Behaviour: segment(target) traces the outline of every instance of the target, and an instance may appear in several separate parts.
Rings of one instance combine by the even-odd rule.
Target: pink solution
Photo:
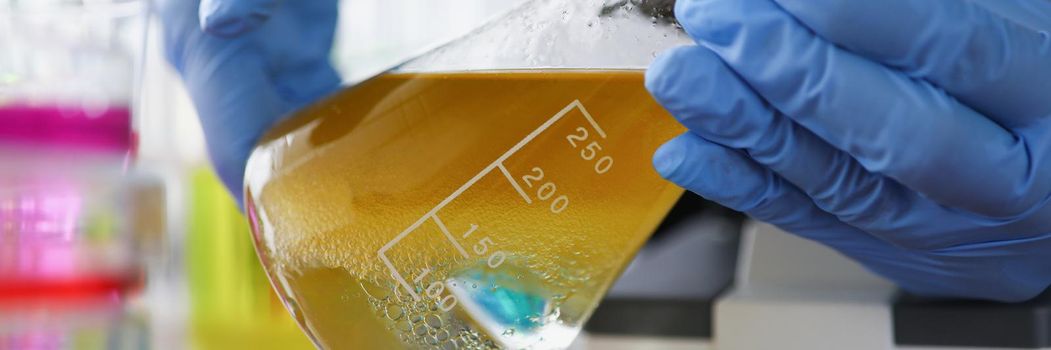
[[[18,103],[0,104],[0,152],[9,164],[0,164],[0,304],[30,299],[81,299],[120,294],[137,283],[136,277],[125,271],[115,271],[110,267],[101,269],[84,254],[124,239],[113,232],[99,234],[85,231],[89,210],[115,210],[106,205],[109,192],[120,186],[124,155],[133,154],[136,145],[131,123],[131,112],[127,106],[111,106],[100,111],[59,104]],[[91,176],[97,169],[111,169],[114,176]],[[121,213],[103,213],[119,218]],[[42,164],[47,168],[36,168]]]
[[[135,142],[131,124],[131,110],[125,105],[112,106],[99,110],[89,110],[82,107],[58,104],[41,104],[17,102],[8,104],[0,104],[0,143],[31,146],[38,146],[91,153],[106,152],[122,153],[135,150]]]

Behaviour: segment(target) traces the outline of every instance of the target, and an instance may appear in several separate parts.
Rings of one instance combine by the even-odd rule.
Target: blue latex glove
[[[242,199],[243,174],[247,158],[260,136],[287,113],[335,90],[340,85],[340,78],[330,64],[329,57],[337,16],[338,0],[311,0],[279,2],[275,0],[161,0],[158,8],[163,27],[167,58],[181,75],[195,104],[208,145],[208,152],[220,178],[238,201]]]
[[[666,178],[705,197],[834,248],[912,292],[925,295],[1016,301],[1032,298],[1051,283],[1051,34],[1051,2],[1040,0],[879,0],[678,0],[676,17],[700,46],[675,49],[657,59],[647,74],[647,86],[658,101],[691,130],[657,150],[654,165]]]

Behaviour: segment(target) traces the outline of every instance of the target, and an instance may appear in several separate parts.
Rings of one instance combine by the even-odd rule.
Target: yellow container
[[[191,308],[190,320],[191,344],[194,349],[272,349],[276,350],[313,349],[312,345],[283,307],[272,289],[253,249],[247,222],[219,180],[207,169],[202,168],[191,173],[191,189],[187,246],[187,269]]]

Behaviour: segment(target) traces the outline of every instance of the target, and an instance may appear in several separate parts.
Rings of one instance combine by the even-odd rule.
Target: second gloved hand
[[[655,154],[655,168],[669,179],[701,195],[796,234],[829,245],[911,292],[927,295],[1018,301],[1035,296],[1051,284],[1051,34],[1051,2],[1032,0],[1001,1],[927,0],[678,0],[676,17],[700,46],[675,49],[656,60],[647,75],[647,88],[691,131],[667,143]]]
[[[208,152],[219,176],[238,201],[242,199],[243,174],[246,161],[258,138],[285,114],[335,90],[340,85],[340,78],[329,62],[329,56],[337,19],[338,0],[277,1],[273,0],[161,0],[158,7],[164,31],[165,48],[168,59],[180,74],[195,104],[208,145]]]

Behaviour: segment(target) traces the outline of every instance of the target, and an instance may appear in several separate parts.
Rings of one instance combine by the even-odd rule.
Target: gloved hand
[[[219,176],[238,201],[242,200],[243,174],[247,158],[261,134],[287,113],[335,90],[340,84],[339,76],[330,64],[329,58],[337,17],[338,0],[282,1],[268,0],[161,0],[158,7],[163,28],[167,58],[181,75],[196,107],[207,141],[209,154]]]
[[[666,144],[654,156],[654,165],[664,177],[701,195],[806,238],[826,244],[899,284],[905,290],[924,295],[1018,301],[1034,297],[1051,283],[1051,34],[1051,2],[1039,0],[880,0],[678,0],[676,18],[700,46],[677,48],[657,59],[648,72],[646,84],[656,99],[691,130]]]

